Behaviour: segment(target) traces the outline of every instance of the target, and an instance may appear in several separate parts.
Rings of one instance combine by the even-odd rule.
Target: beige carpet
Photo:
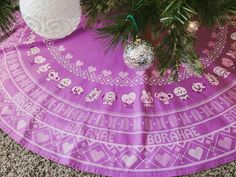
[[[48,160],[46,160],[31,152],[27,150],[22,148],[21,146],[17,144],[10,138],[4,133],[0,129],[0,177],[103,177],[101,176],[92,174],[84,172],[74,170],[66,166],[60,165]],[[193,175],[187,176],[190,177],[236,177],[236,161],[226,165],[210,170],[200,173]]]

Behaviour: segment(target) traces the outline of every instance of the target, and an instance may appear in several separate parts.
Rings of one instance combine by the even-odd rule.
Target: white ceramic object
[[[79,0],[20,0],[20,10],[22,14],[23,18],[29,27],[36,33],[45,38],[50,39],[58,39],[63,38],[69,35],[76,30],[80,22],[81,16],[81,8]]]

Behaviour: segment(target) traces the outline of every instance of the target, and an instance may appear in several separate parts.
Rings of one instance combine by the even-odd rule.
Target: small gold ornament
[[[197,32],[199,30],[199,26],[200,26],[198,22],[199,21],[190,21],[187,28],[188,31],[193,34]]]

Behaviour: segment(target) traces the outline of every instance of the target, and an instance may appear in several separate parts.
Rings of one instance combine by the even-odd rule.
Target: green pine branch
[[[233,16],[236,15],[236,1],[234,0],[190,0],[190,3],[197,13],[198,20],[199,20],[201,24],[206,26],[208,27],[212,27],[215,25],[224,25],[229,19],[230,21],[229,16]]]
[[[156,54],[159,60],[159,64],[158,69],[162,75],[168,69],[172,69],[172,74],[176,79],[178,72],[179,67],[183,62],[192,68],[195,72],[199,73],[203,70],[199,61],[199,57],[196,53],[194,47],[196,41],[194,37],[191,33],[186,30],[189,22],[193,17],[193,16],[197,14],[192,7],[189,6],[186,1],[173,0],[165,9],[162,14],[161,19],[160,19],[165,29],[169,29],[168,33],[166,34],[161,43],[156,49]]]
[[[14,13],[14,9],[11,5],[9,1],[10,0],[1,0],[0,3],[0,37],[2,37],[6,35],[9,31],[13,22],[15,21]]]

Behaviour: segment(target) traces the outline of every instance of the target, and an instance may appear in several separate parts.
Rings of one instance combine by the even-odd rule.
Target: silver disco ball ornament
[[[133,68],[139,70],[145,70],[152,66],[154,59],[154,48],[151,44],[146,41],[141,39],[138,39],[133,42],[129,43],[125,48],[123,58],[124,56],[124,61],[127,65],[128,67]]]

